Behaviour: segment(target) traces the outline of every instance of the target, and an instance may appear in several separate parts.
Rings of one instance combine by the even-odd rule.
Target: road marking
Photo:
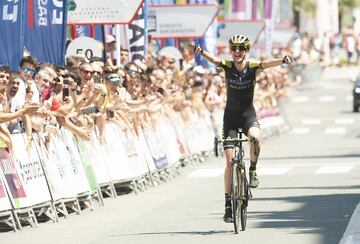
[[[314,173],[317,174],[336,174],[347,173],[354,167],[352,166],[325,166],[320,168]]]
[[[260,175],[282,175],[288,172],[292,167],[266,167],[262,168],[262,167],[258,169],[257,172]]]
[[[353,101],[353,96],[352,95],[348,95],[346,98],[346,101]]]
[[[335,96],[322,96],[320,97],[319,97],[318,101],[323,102],[331,102],[336,100]]]
[[[212,169],[199,169],[194,171],[187,176],[193,178],[194,178],[217,177],[223,174],[224,173],[224,169],[222,168],[214,168]]]
[[[339,244],[351,244],[360,243],[360,203],[359,203],[353,213],[350,220],[345,232]]]
[[[352,118],[339,118],[335,120],[335,123],[338,124],[353,124],[355,120]]]
[[[302,124],[309,125],[317,125],[321,123],[321,120],[319,119],[313,118],[310,118],[302,120]]]
[[[291,132],[294,134],[307,134],[311,131],[310,130],[309,128],[298,127],[300,128],[293,128]]]
[[[327,128],[324,132],[326,134],[334,134],[332,135],[339,134],[345,134],[346,130],[346,128],[342,127],[331,127]]]
[[[297,97],[296,97],[293,99],[292,100],[293,103],[303,103],[308,101],[311,99],[307,96],[299,96]]]

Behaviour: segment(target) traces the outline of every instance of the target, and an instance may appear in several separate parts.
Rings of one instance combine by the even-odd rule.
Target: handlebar
[[[241,142],[247,142],[248,140],[249,139],[239,138],[232,138],[220,140],[216,137],[214,137],[214,153],[217,158],[218,156],[218,144],[224,142],[236,142],[234,143]]]

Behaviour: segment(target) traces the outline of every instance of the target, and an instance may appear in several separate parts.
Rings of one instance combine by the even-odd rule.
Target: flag
[[[64,60],[66,48],[66,43],[67,5],[67,1],[47,1],[27,0],[26,22],[25,28],[24,43],[25,47],[29,50],[31,55],[35,57],[42,62],[47,62],[59,65],[64,65]]]
[[[127,27],[127,35],[129,42],[129,55],[130,59],[132,62],[136,60],[142,60],[146,59],[146,48],[147,42],[146,38],[147,34],[147,1],[144,1],[135,18]]]
[[[18,70],[19,62],[23,55],[23,51],[24,41],[23,37],[24,31],[24,20],[25,0],[21,0],[17,1],[0,1],[0,53],[0,65],[3,64],[10,66],[12,70]]]

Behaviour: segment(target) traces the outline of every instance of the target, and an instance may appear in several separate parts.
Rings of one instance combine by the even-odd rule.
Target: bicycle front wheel
[[[243,167],[240,171],[240,200],[240,207],[241,225],[242,229],[244,232],[246,228],[247,218],[247,214],[248,198],[249,194],[248,193],[248,186],[246,178],[246,172],[244,168]]]
[[[241,173],[238,164],[234,163],[233,165],[232,176],[232,206],[233,222],[236,235],[240,232],[241,220],[240,221],[241,215],[241,204],[240,185]]]

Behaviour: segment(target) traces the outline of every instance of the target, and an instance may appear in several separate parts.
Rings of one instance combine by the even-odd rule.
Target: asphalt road
[[[254,198],[249,204],[247,229],[238,235],[234,234],[233,225],[224,223],[222,217],[224,209],[223,178],[222,174],[224,162],[224,158],[210,158],[206,162],[193,166],[186,167],[176,179],[137,195],[133,194],[124,195],[114,199],[105,199],[105,206],[96,208],[93,212],[86,210],[80,215],[72,215],[67,219],[60,219],[60,223],[41,223],[38,228],[26,227],[18,233],[9,232],[0,234],[0,243],[160,243],[168,244],[213,243],[255,243],[330,244],[339,242],[360,199],[360,114],[351,113],[351,83],[342,77],[348,75],[348,71],[332,70],[325,75],[328,79],[316,83],[315,88],[292,92],[286,103],[286,111],[291,129],[287,132],[264,141],[258,168],[261,186],[253,191]]]

